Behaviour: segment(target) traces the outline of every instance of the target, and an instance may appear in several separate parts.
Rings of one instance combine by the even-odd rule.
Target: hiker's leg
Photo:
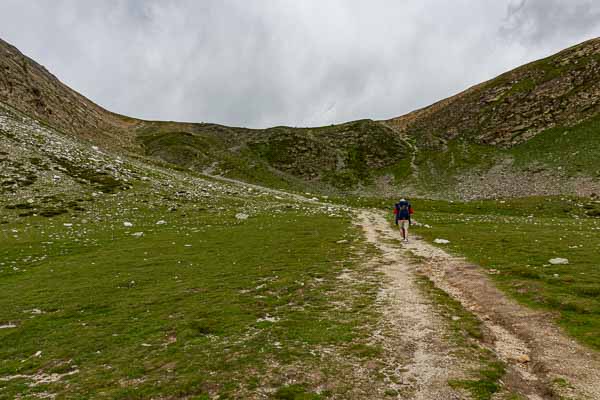
[[[404,221],[404,226],[405,240],[408,240],[408,233],[409,225],[410,225],[409,221]]]

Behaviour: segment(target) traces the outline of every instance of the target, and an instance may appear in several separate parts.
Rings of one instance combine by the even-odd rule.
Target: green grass
[[[324,398],[319,395],[308,392],[304,386],[300,385],[290,385],[279,388],[276,392],[274,396],[275,399],[284,400],[320,400]]]
[[[391,174],[394,178],[396,183],[401,184],[405,183],[411,178],[411,174],[414,172],[411,167],[410,158],[405,158],[393,165],[385,168],[379,171],[379,174]]]
[[[495,159],[499,156],[499,151],[496,147],[473,144],[460,139],[454,139],[448,143],[447,149],[443,151],[422,150],[417,154],[416,163],[419,170],[417,177],[419,185],[439,193],[452,190],[456,183],[456,179],[461,173],[470,172],[477,170],[486,170],[493,166]]]
[[[331,367],[314,355],[319,346],[359,349],[367,324],[376,316],[369,310],[377,292],[369,289],[345,299],[347,292],[336,287],[335,275],[344,268],[356,269],[352,247],[335,243],[343,237],[361,248],[357,231],[346,219],[288,209],[259,213],[242,222],[232,216],[242,204],[224,201],[220,204],[231,212],[199,208],[192,204],[181,204],[177,212],[171,213],[164,208],[143,208],[142,202],[102,211],[113,216],[93,223],[62,216],[51,218],[31,217],[2,225],[2,246],[0,250],[0,280],[3,292],[0,302],[0,323],[15,323],[18,328],[0,329],[0,377],[73,372],[56,383],[28,386],[32,379],[16,378],[0,383],[0,399],[46,391],[65,399],[88,397],[118,399],[130,399],[166,396],[220,396],[225,399],[256,386],[286,387],[281,365],[303,366],[310,371]],[[313,395],[280,390],[280,398],[317,399]],[[337,310],[332,304],[333,300],[351,302],[348,310]],[[365,347],[356,357],[373,357],[378,353]],[[142,239],[130,236],[134,231],[144,231]],[[168,225],[155,226],[157,219],[167,219]],[[122,220],[134,222],[134,228],[123,227]]]
[[[549,129],[537,135],[525,143],[513,148],[508,153],[515,158],[515,165],[522,168],[537,164],[549,170],[559,168],[570,176],[583,175],[595,177],[600,177],[600,164],[597,157],[600,152],[600,115],[569,128],[561,127]]]
[[[470,260],[486,269],[495,269],[500,273],[491,275],[500,287],[526,305],[557,312],[557,322],[571,335],[592,348],[600,350],[600,338],[597,334],[600,330],[600,272],[597,267],[600,263],[600,218],[585,218],[585,201],[538,198],[501,202],[455,203],[448,205],[439,205],[436,211],[419,212],[421,204],[416,200],[412,202],[417,212],[414,219],[432,225],[432,229],[416,228],[416,232],[431,241],[436,238],[450,239],[450,244],[445,247],[451,252],[465,255]],[[569,265],[550,265],[548,260],[555,257],[569,258]]]

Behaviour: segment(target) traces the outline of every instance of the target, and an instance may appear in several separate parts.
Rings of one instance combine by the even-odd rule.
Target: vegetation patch
[[[74,163],[64,158],[55,157],[55,162],[65,169],[69,175],[85,184],[91,184],[97,187],[101,191],[105,193],[113,193],[117,190],[123,190],[127,188],[127,185],[114,177],[108,172],[91,169],[85,167]]]
[[[310,393],[305,386],[301,385],[290,385],[279,388],[274,395],[274,399],[283,400],[322,400],[325,398],[315,393]]]
[[[567,173],[570,177],[579,175],[595,177],[600,176],[600,167],[597,156],[600,152],[600,142],[597,137],[600,130],[600,115],[570,127],[560,127],[552,128],[540,133],[528,141],[511,149],[510,154],[515,158],[515,165],[524,168],[535,163],[545,165],[548,169]]]

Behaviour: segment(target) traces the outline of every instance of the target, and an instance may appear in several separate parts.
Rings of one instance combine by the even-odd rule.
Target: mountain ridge
[[[552,133],[554,129],[572,130],[581,140],[581,153],[600,151],[595,120],[600,112],[600,40],[595,38],[571,47],[549,57],[529,63],[428,106],[395,118],[377,121],[366,119],[322,127],[296,128],[281,126],[264,129],[253,129],[215,124],[166,121],[148,121],[119,115],[104,109],[62,83],[41,65],[19,52],[17,48],[0,40],[0,101],[61,131],[114,151],[123,151],[161,160],[179,167],[278,188],[302,191],[313,190],[325,193],[350,193],[370,195],[389,195],[400,194],[463,199],[512,196],[569,194],[590,195],[600,191],[600,164],[589,157],[583,156],[584,163],[561,154],[559,133]],[[548,150],[546,154],[528,155],[528,143],[535,141]],[[566,143],[572,153],[580,153],[577,143]],[[528,182],[528,185],[514,185],[514,181]]]
[[[57,129],[79,137],[111,147],[122,147],[128,149],[135,147],[131,135],[127,134],[133,124],[138,123],[139,120],[123,116],[107,110],[77,92],[63,83],[54,75],[43,66],[22,53],[14,46],[0,39],[0,101],[5,103],[50,125]]]

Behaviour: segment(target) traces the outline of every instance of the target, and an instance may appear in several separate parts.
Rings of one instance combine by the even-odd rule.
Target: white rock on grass
[[[564,265],[569,264],[569,260],[565,258],[553,258],[549,260],[549,263],[553,265]]]
[[[10,323],[6,324],[0,325],[0,329],[5,329],[16,328],[17,326],[17,325]]]
[[[160,220],[156,222],[156,225],[164,225],[168,223],[164,220]]]
[[[258,322],[266,322],[275,323],[279,321],[279,318],[277,317],[272,316],[268,314],[264,317],[260,318],[255,321]]]
[[[450,241],[445,239],[436,238],[434,241],[434,243],[441,244],[446,244],[450,243]]]
[[[126,227],[133,227],[133,223],[126,221],[122,223],[124,224],[123,225]]]
[[[141,238],[144,234],[143,232],[136,232],[131,235],[132,236],[133,236],[137,238]]]
[[[244,220],[248,219],[249,216],[247,214],[243,213],[237,213],[235,216],[236,219],[240,220]]]

